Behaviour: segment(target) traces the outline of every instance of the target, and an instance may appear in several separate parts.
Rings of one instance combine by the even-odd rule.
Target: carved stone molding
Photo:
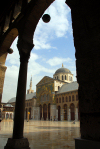
[[[34,44],[30,42],[30,43],[27,41],[19,38],[17,45],[19,51],[20,57],[20,62],[26,62],[24,61],[28,62],[28,60],[30,57],[30,52],[34,46]]]
[[[6,66],[2,65],[0,65],[0,71],[1,71],[5,72],[7,68]]]

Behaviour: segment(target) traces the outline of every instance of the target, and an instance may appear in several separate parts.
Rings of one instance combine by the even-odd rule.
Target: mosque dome
[[[59,73],[71,73],[71,71],[69,69],[65,68],[64,67],[62,63],[62,67],[56,70],[55,75]]]

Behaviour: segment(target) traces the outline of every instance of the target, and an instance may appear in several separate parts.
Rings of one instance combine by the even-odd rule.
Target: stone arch
[[[17,28],[13,28],[6,36],[3,40],[2,43],[2,44],[0,48],[1,48],[0,51],[0,63],[4,65],[5,65],[5,63],[8,51],[7,53],[7,51],[10,47],[13,42],[18,35],[18,29]]]
[[[3,91],[3,87],[5,75],[6,69],[7,67],[5,65],[6,57],[7,59],[8,50],[10,47],[15,38],[18,36],[18,30],[15,28],[13,28],[6,36],[2,42],[2,44],[0,48],[0,74],[1,74],[0,78],[0,82],[3,82],[1,83],[0,84],[0,89],[1,87],[0,94],[0,102],[1,104],[1,100]]]
[[[74,103],[71,103],[70,106],[70,110],[71,120],[75,120],[75,107]]]
[[[40,19],[45,11],[51,4],[52,2],[53,4],[54,0],[45,1],[43,0],[39,0],[37,4],[37,1],[33,2],[35,1],[31,1],[30,4],[31,4],[30,11],[28,11],[25,23],[26,24],[22,25],[23,26],[19,29],[19,33],[20,31],[24,33],[20,35],[19,40],[22,39],[23,39],[28,42],[31,43],[33,43],[33,38],[36,27]],[[24,29],[23,27],[24,25]]]

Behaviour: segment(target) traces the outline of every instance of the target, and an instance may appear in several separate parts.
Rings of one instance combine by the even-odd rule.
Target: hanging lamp
[[[43,22],[48,23],[49,22],[51,18],[49,14],[44,14],[42,17]]]

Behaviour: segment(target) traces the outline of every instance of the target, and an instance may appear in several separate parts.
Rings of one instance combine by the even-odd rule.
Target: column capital
[[[34,46],[34,44],[30,42],[23,39],[21,39],[19,40],[18,38],[17,47],[19,51],[20,57],[20,62],[26,62],[24,61],[28,62],[28,60],[30,57],[30,53],[32,49]]]
[[[0,64],[0,70],[4,72],[6,71],[7,67],[4,65]]]

